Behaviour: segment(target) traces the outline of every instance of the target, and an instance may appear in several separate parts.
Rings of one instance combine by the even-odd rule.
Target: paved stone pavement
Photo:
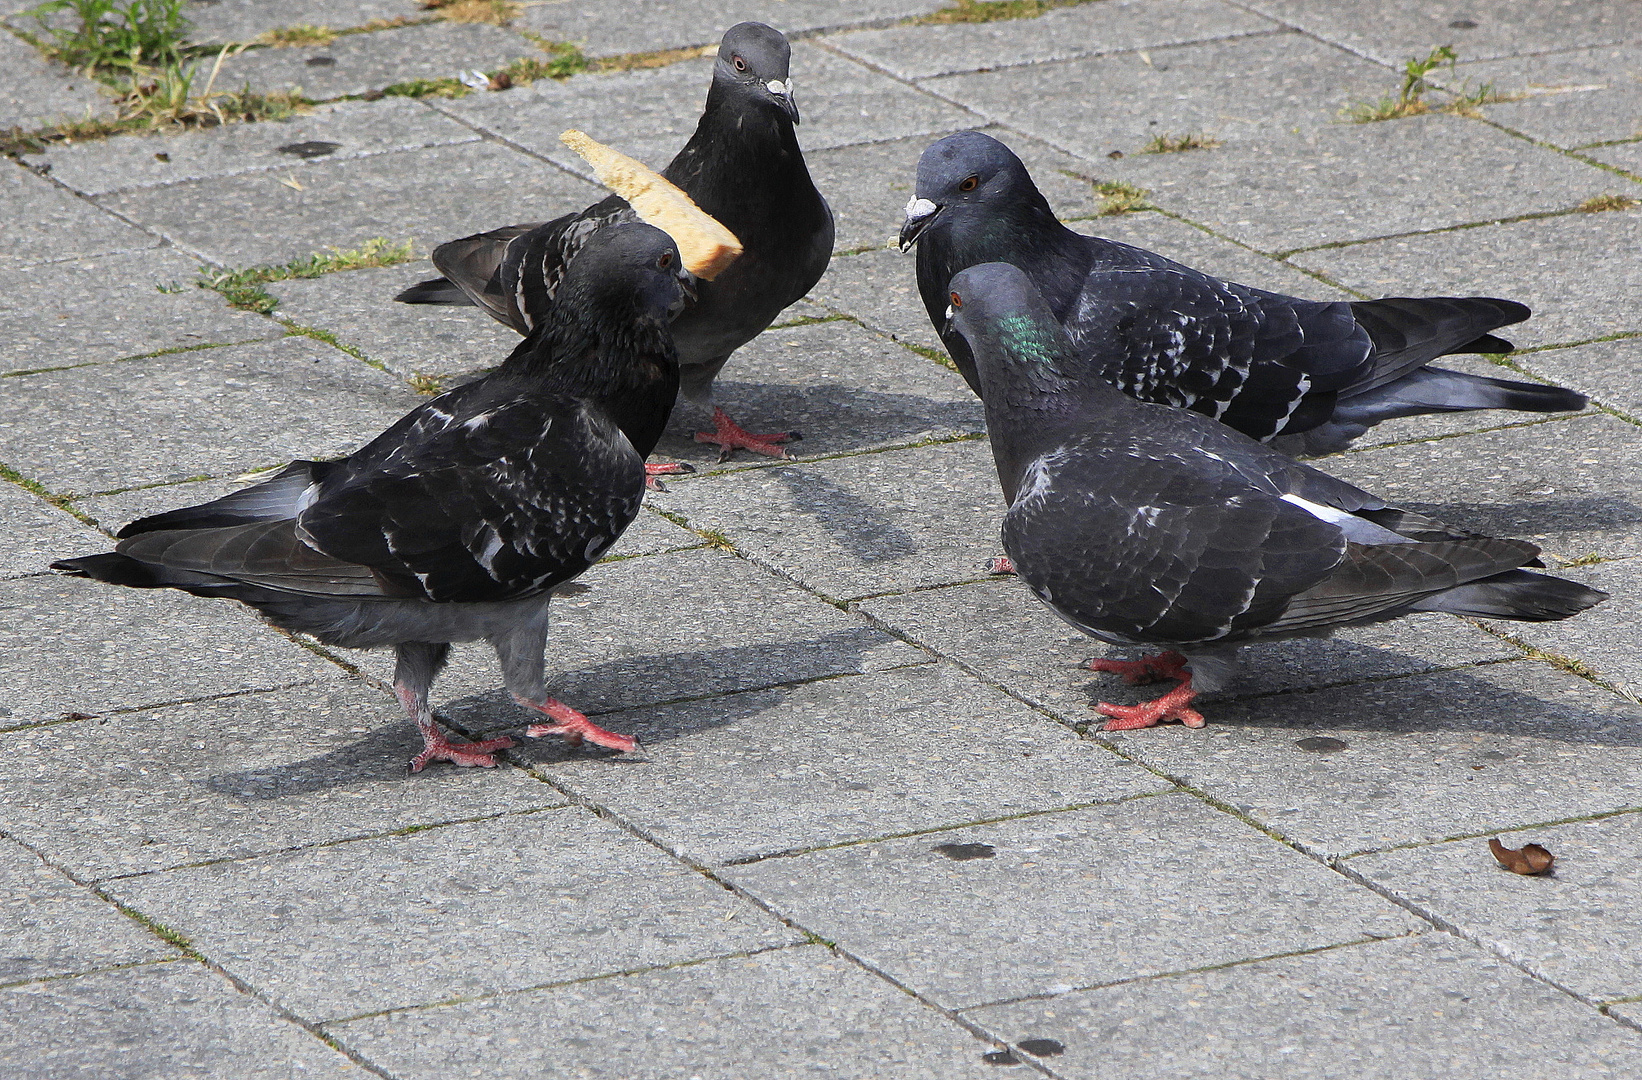
[[[349,449],[420,400],[410,380],[485,369],[513,338],[470,309],[411,309],[388,301],[426,262],[272,283],[273,316],[235,310],[192,283],[198,269],[257,267],[382,237],[416,246],[579,207],[599,194],[554,138],[572,125],[661,164],[692,128],[710,64],[701,58],[466,96],[334,100],[288,121],[60,145],[0,166],[0,518],[0,1071],[9,1077],[575,1077],[1554,1078],[1642,1076],[1642,673],[1634,627],[1642,590],[1642,209],[1577,213],[1595,195],[1642,196],[1642,7],[1629,0],[1106,0],[985,25],[906,24],[946,0],[553,0],[524,6],[512,28],[429,23],[237,57],[234,80],[336,96],[536,54],[529,32],[603,55],[707,45],[739,17],[792,30],[802,141],[840,223],[838,256],[811,298],[734,358],[719,395],[751,428],[800,427],[799,460],[714,465],[688,435],[705,417],[683,408],[658,454],[704,467],[653,497],[616,555],[555,609],[555,688],[649,748],[643,761],[531,743],[496,770],[403,771],[416,739],[384,687],[384,657],[334,654],[273,631],[231,604],[54,578],[49,560],[97,550],[132,516],[221,494],[244,471]],[[1465,526],[1528,537],[1615,599],[1570,623],[1506,627],[1435,616],[1250,652],[1246,678],[1213,702],[1205,730],[1089,731],[1092,700],[1133,694],[1074,665],[1095,650],[1008,581],[984,577],[1001,509],[976,401],[936,358],[907,258],[888,248],[922,146],[966,126],[986,128],[1018,149],[1068,219],[1252,284],[1317,297],[1495,293],[1535,305],[1507,366],[1593,395],[1582,416],[1469,415],[1387,424],[1328,469]],[[1,123],[35,127],[106,105],[92,87],[0,32]],[[1404,60],[1451,42],[1463,63],[1437,77],[1460,93],[1490,82],[1511,100],[1360,126],[1339,112],[1395,90]],[[202,41],[246,39],[281,25],[428,16],[410,0],[356,3],[191,3]],[[447,719],[471,736],[521,727],[484,650],[464,649],[438,689]],[[1556,852],[1555,876],[1519,878],[1494,865],[1492,835]],[[1151,210],[1101,218],[1097,180],[1148,188]],[[1211,149],[1146,155],[1150,138],[1194,132],[1220,140]],[[309,140],[338,144],[311,160],[280,150]]]

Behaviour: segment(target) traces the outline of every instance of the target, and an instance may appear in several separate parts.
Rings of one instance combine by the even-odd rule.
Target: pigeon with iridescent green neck
[[[1298,636],[1325,637],[1337,627],[1379,622],[1414,612],[1442,612],[1493,619],[1540,621],[1564,619],[1603,600],[1606,594],[1571,581],[1521,569],[1535,562],[1539,549],[1529,542],[1474,535],[1396,507],[1193,411],[1135,401],[1091,373],[1092,362],[1073,343],[1028,275],[1010,264],[990,263],[963,270],[950,281],[943,328],[965,341],[980,386],[995,463],[1007,504],[1001,538],[1019,576],[1043,604],[1084,633],[1116,645],[1166,650],[1137,661],[1095,660],[1089,666],[1139,682],[1179,678],[1179,685],[1159,699],[1130,707],[1098,704],[1109,731],[1139,728],[1174,719],[1194,728],[1205,722],[1191,700],[1226,683],[1239,645]]]
[[[1579,410],[1587,399],[1572,390],[1428,367],[1445,353],[1508,353],[1512,346],[1490,332],[1529,317],[1527,306],[1494,298],[1392,298],[1370,301],[1310,301],[1225,282],[1141,248],[1076,232],[1062,225],[1016,155],[996,139],[970,130],[945,137],[924,150],[901,236],[903,249],[916,243],[919,292],[938,333],[942,328],[948,282],[960,269],[986,262],[1009,262],[1026,271],[1097,376],[1139,400],[1190,408],[1290,453],[1312,455],[1342,450],[1371,427],[1393,417],[1483,409],[1506,409],[1540,413]],[[943,335],[955,361],[977,394],[981,391],[961,341]]]

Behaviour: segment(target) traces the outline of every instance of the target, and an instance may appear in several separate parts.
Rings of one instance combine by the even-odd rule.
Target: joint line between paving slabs
[[[122,716],[165,708],[264,694],[271,694],[322,683],[320,678],[308,678],[270,687],[256,687],[191,698],[148,703],[140,705],[119,707],[93,714],[73,712],[58,717],[0,727],[0,734],[99,719],[107,717]],[[51,577],[57,576],[48,572],[30,576]],[[10,580],[26,580],[19,578]]]
[[[274,1001],[254,985],[236,975],[198,950],[188,938],[113,897],[95,883],[82,879],[70,870],[52,861],[42,852],[8,830],[0,829],[0,837],[8,838],[26,849],[75,884],[85,889],[180,952],[187,958],[227,980],[235,989],[259,1002],[277,1017],[299,1028],[307,1034],[384,1080],[395,1080],[390,1074],[371,1063],[324,1032],[319,1024],[309,1021]]]
[[[0,991],[42,984],[57,983],[131,969],[170,964],[187,961],[192,958],[180,956],[171,956],[109,965],[77,971],[7,982],[0,982]]]
[[[1642,814],[1642,805],[1527,824],[1517,824],[1474,832],[1455,834],[1435,839],[1411,841],[1377,848],[1368,848],[1333,856],[1338,861],[1360,858],[1365,856],[1434,846],[1464,840],[1478,839],[1518,832],[1541,830],[1566,825],[1600,821],[1628,815]]]
[[[820,935],[778,909],[772,904],[721,876],[711,867],[672,849],[662,840],[620,814],[583,796],[549,776],[536,774],[540,781],[558,791],[568,800],[661,852],[711,882],[769,915],[785,926],[802,934],[808,943],[821,944],[831,952],[884,981],[994,1048],[1003,1049],[1007,1044],[957,1012],[942,1007],[894,977],[876,968],[857,955]],[[1055,1073],[1039,1063],[1022,1059],[1022,1063],[1030,1065],[1046,1076],[1057,1077]]]

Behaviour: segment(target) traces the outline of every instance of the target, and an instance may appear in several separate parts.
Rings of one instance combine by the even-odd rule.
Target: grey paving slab
[[[1615,145],[1583,150],[1579,153],[1601,162],[1629,172],[1633,180],[1642,174],[1642,142],[1631,141]],[[1614,188],[1628,193],[1631,189],[1622,184],[1616,183]]]
[[[1523,214],[1567,210],[1591,197],[1625,187],[1622,178],[1473,121],[1450,115],[1428,115],[1372,124],[1332,123],[1301,135],[1255,143],[1230,142],[1216,150],[1156,155],[1131,154],[1101,170],[1104,177],[1126,181],[1148,190],[1155,204],[1263,251],[1278,252],[1322,244],[1441,228]],[[1478,174],[1502,177],[1499,185],[1478,185]],[[1470,244],[1470,235],[1452,242]]]
[[[206,475],[222,476],[273,466],[297,458],[321,458],[349,453],[423,400],[405,385],[322,342],[290,336],[272,341],[14,377],[0,406],[0,460],[57,492],[92,493]]]
[[[66,120],[77,120],[92,116],[107,116],[113,113],[111,101],[94,79],[43,59],[38,51],[9,32],[0,29],[0,130],[16,127],[31,130]]]
[[[494,144],[435,147],[277,171],[190,182],[103,197],[99,202],[164,234],[179,246],[222,264],[238,266],[285,262],[331,246],[350,248],[379,236],[395,242],[413,238],[421,252],[447,240],[504,224],[544,219],[544,210],[562,204],[579,208],[597,198],[602,191],[538,160]]]
[[[0,844],[0,927],[4,927],[5,945],[0,960],[0,983],[7,984],[86,972],[102,968],[177,957],[177,951],[111,905],[40,860],[35,854],[9,839]]]
[[[374,20],[409,19],[427,19],[431,13],[414,0],[351,0],[347,5],[339,5],[332,0],[190,0],[184,11],[192,26],[191,40],[198,42],[221,43],[251,41],[270,30],[302,25],[321,26],[337,29],[361,26]]]
[[[0,199],[7,207],[7,228],[0,235],[0,268],[14,268],[105,253],[155,247],[157,238],[125,223],[23,167],[0,163]]]
[[[519,335],[474,307],[399,304],[392,301],[398,291],[438,275],[424,258],[401,266],[333,273],[310,279],[294,279],[269,284],[266,289],[279,300],[278,317],[328,331],[403,378],[419,374],[437,378],[491,369],[500,363],[519,344]]]
[[[1356,946],[973,1011],[968,1017],[1012,1042],[1051,1038],[1065,1050],[1045,1063],[1056,1075],[1078,1080],[1115,1076],[1256,1080],[1278,1077],[1312,1080],[1402,1080],[1413,1075],[1475,1080],[1520,1073],[1542,1080],[1593,1080],[1632,1073],[1642,1066],[1642,1037],[1448,934],[1431,934]]]
[[[698,1077],[703,1080],[821,1073],[838,1078],[951,1080],[995,1075],[980,1055],[990,1047],[904,994],[816,945],[583,983],[444,1008],[409,1011],[328,1026],[327,1030],[368,1060],[406,1078],[566,1076],[628,1080],[634,1077]]]
[[[981,23],[891,27],[837,35],[827,41],[833,47],[904,78],[912,79],[959,72],[1028,65],[1120,51],[1159,47],[1276,30],[1274,22],[1217,0],[1109,0],[1049,11],[1040,17]]]
[[[728,868],[722,874],[783,913],[943,1006],[952,1009],[1314,947],[1406,933],[1417,925],[1412,916],[1313,861],[1188,796],[1163,795],[1118,804],[837,849]],[[954,860],[933,849],[936,844],[992,845],[991,857]]]
[[[410,80],[448,78],[468,70],[493,71],[521,57],[546,58],[541,48],[526,38],[496,25],[438,22],[337,38],[328,45],[256,49],[226,59],[218,80],[228,86],[248,85],[257,91],[296,91],[313,100],[360,94]]]
[[[1609,46],[1461,65],[1439,77],[1443,85],[1469,91],[1490,83],[1497,92],[1521,99],[1482,106],[1480,111],[1492,121],[1560,147],[1574,147],[1642,136],[1642,45]]]
[[[1295,141],[1297,134],[1315,135],[1335,124],[1340,110],[1357,101],[1378,98],[1391,82],[1385,69],[1305,36],[1281,33],[1148,50],[1072,61],[941,77],[922,83],[930,90],[1005,124],[1101,164],[1113,149],[1132,156],[1157,134],[1193,131],[1218,137],[1229,147],[1270,145]],[[1210,152],[1179,154],[1197,168],[1211,168]]]
[[[998,552],[998,531],[1003,509],[989,448],[983,441],[965,441],[756,470],[677,483],[667,505],[695,527],[719,531],[753,558],[830,597],[844,599],[980,578],[984,561]]]
[[[478,141],[479,135],[413,99],[389,97],[374,102],[346,101],[324,104],[285,120],[231,124],[202,131],[124,136],[100,140],[53,144],[41,153],[23,156],[34,167],[50,167],[51,177],[88,196],[199,179],[278,169],[300,175],[310,163],[331,163],[391,151]],[[301,154],[281,148],[328,142],[335,147],[306,146]]]
[[[930,12],[949,5],[945,0],[674,0],[652,0],[644,5],[642,17],[635,17],[631,7],[592,0],[573,0],[524,7],[516,24],[555,39],[578,42],[589,55],[602,56],[695,46],[716,45],[730,25],[746,20],[763,21],[790,35],[800,32],[867,24]]]
[[[827,197],[835,215],[836,249],[844,253],[868,247],[890,247],[896,244],[905,206],[912,196],[917,163],[924,148],[937,139],[935,135],[919,135],[904,139],[808,153],[808,165],[818,189]],[[1080,178],[1090,170],[1088,164],[1037,141],[993,126],[982,130],[1008,143],[1023,160],[1057,212],[1065,216],[1095,213],[1101,202],[1088,181]]]
[[[1633,210],[1571,215],[1299,253],[1291,261],[1369,295],[1501,295],[1527,304],[1535,310],[1531,320],[1510,328],[1509,337],[1519,346],[1581,341],[1617,332],[1642,330],[1642,319],[1634,300],[1642,286],[1642,272],[1631,254],[1642,241],[1642,212]],[[1624,179],[1609,175],[1604,185],[1607,192],[1628,192]]]
[[[1642,946],[1632,914],[1642,883],[1634,855],[1642,835],[1642,821],[1636,813],[1501,835],[1501,842],[1512,849],[1536,842],[1557,856],[1553,875],[1521,877],[1499,867],[1483,837],[1366,856],[1351,861],[1350,869],[1448,922],[1465,934],[1547,979],[1589,999],[1604,1000],[1642,995]]]
[[[1217,706],[1202,731],[1168,727],[1112,736],[1148,764],[1203,789],[1316,852],[1336,855],[1642,806],[1642,786],[1635,777],[1642,741],[1642,709],[1586,681],[1535,661],[1518,661],[1301,694],[1254,698]],[[1318,738],[1347,743],[1345,749],[1309,742]]]
[[[985,427],[983,407],[956,373],[850,322],[836,321],[767,332],[737,351],[714,384],[714,399],[750,431],[799,431],[803,437],[788,451],[798,457],[808,457],[978,433]],[[675,408],[666,436],[657,444],[656,456],[708,468],[718,463],[720,449],[695,442],[692,434],[710,428],[710,417],[703,409],[685,404]],[[732,459],[743,464],[769,461],[742,451]]]
[[[57,559],[94,553],[108,548],[107,538],[24,488],[8,482],[0,482],[0,578],[42,573]]]
[[[557,140],[560,132],[574,126],[658,168],[665,165],[695,130],[711,79],[712,59],[703,58],[656,69],[580,76],[563,82],[539,81],[527,88],[473,95],[436,106],[549,158],[582,175],[591,176],[589,166]],[[978,123],[974,114],[814,45],[798,41],[793,48],[791,72],[802,120],[797,137],[806,153],[855,144],[895,140],[914,135],[963,129]]]
[[[0,370],[15,371],[69,366],[213,343],[241,342],[282,336],[284,329],[265,317],[227,307],[218,294],[196,288],[199,262],[170,249],[162,248],[53,263],[24,270],[0,269]]]
[[[1625,559],[1556,571],[1560,576],[1569,577],[1609,593],[1612,598],[1578,618],[1558,623],[1536,624],[1494,623],[1495,628],[1525,643],[1582,662],[1602,680],[1634,698],[1642,698],[1642,661],[1629,646],[1634,639],[1635,614],[1642,599],[1642,559]]]
[[[74,1077],[152,1078],[186,1076],[212,1080],[281,1080],[295,1076],[324,1080],[362,1076],[358,1065],[217,975],[192,962],[181,961],[23,986],[5,991],[5,1006],[0,1021],[0,1055],[20,1080]]]
[[[1008,578],[861,601],[855,607],[896,632],[1000,683],[1010,691],[1074,723],[1103,723],[1088,710],[1098,700],[1125,704],[1158,696],[1158,687],[1128,687],[1115,676],[1094,674],[1081,666],[1088,657],[1139,655],[1110,647],[1075,630],[1047,610],[1018,580]],[[1447,616],[1421,615],[1378,626],[1347,628],[1330,638],[1275,642],[1242,650],[1240,677],[1225,689],[1199,699],[1205,702],[1395,677],[1418,672],[1520,656],[1520,649]],[[1218,717],[1218,705],[1207,714],[1212,722]]]
[[[123,901],[185,935],[203,952],[299,1015],[326,1020],[798,942],[803,935],[586,809],[564,808],[235,862],[121,879],[106,886]]]
[[[117,710],[336,678],[338,669],[268,628],[239,606],[168,591],[141,592],[53,575],[0,582],[6,617],[0,624],[0,727],[54,718],[73,712],[104,714]]]
[[[1636,8],[1624,0],[1475,0],[1463,5],[1435,4],[1422,0],[1390,0],[1368,7],[1332,3],[1328,0],[1252,0],[1245,6],[1385,64],[1400,67],[1409,57],[1423,57],[1434,47],[1449,43],[1466,60],[1546,52],[1635,39],[1639,29]]]
[[[616,729],[636,735],[649,750],[649,764],[643,769],[611,769],[586,760],[543,765],[543,774],[644,829],[648,836],[693,860],[714,863],[1157,792],[1172,786],[946,664],[926,666],[620,714],[609,721]],[[746,816],[750,805],[761,807],[755,819]]]
[[[1642,389],[1637,374],[1642,371],[1642,339],[1623,339],[1563,349],[1551,349],[1516,355],[1512,360],[1536,375],[1586,393],[1605,405],[1621,410],[1634,417],[1642,414]]]
[[[1642,553],[1642,528],[1638,527],[1637,461],[1642,457],[1642,433],[1633,425],[1606,415],[1593,415],[1331,457],[1327,471],[1390,500],[1470,530],[1531,540],[1565,562],[1596,552],[1608,558]]]
[[[549,684],[553,694],[587,713],[604,713],[844,674],[874,672],[928,662],[928,656],[739,558],[710,550],[600,563],[577,581],[590,588],[555,601],[549,639]],[[530,716],[504,693],[493,650],[485,644],[457,645],[451,665],[433,691],[444,712],[473,729],[517,729]],[[392,678],[392,659],[387,652],[348,652],[348,659],[379,678]],[[549,738],[528,752],[535,761],[570,753],[559,740]]]
[[[946,355],[918,296],[914,256],[894,250],[880,250],[842,257],[835,257],[826,274],[810,293],[811,299],[831,311],[850,315],[874,330]]]
[[[235,859],[430,824],[561,805],[563,797],[517,769],[467,769],[437,765],[411,776],[405,766],[422,742],[391,696],[353,681],[213,700],[5,733],[0,788],[5,791],[4,828],[88,879],[142,873],[213,859]]]

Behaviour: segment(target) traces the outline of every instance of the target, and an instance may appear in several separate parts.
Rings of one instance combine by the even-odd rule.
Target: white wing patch
[[[1064,447],[1041,456],[1030,463],[1023,472],[1022,481],[1012,505],[1012,509],[1028,502],[1041,499],[1053,484],[1053,472],[1068,458],[1068,451]]]
[[[1283,495],[1282,499],[1341,529],[1349,541],[1366,545],[1402,544],[1411,543],[1410,539],[1353,514],[1331,507],[1314,503],[1291,493]]]

